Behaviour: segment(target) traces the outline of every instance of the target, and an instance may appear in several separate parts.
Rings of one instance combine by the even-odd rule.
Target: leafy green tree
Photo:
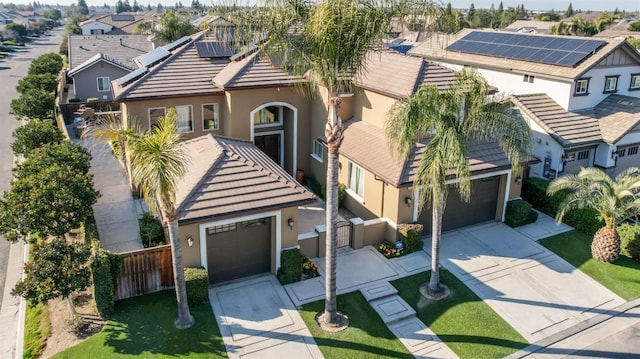
[[[53,53],[47,53],[40,56],[33,60],[28,70],[28,75],[39,74],[50,74],[57,75],[62,69],[64,64],[64,60],[59,54]]]
[[[73,149],[66,144],[53,144],[44,147],[32,153],[23,163],[14,169],[14,178],[11,183],[9,190],[4,192],[3,198],[0,202],[0,233],[4,234],[6,239],[13,242],[21,238],[26,239],[28,235],[35,233],[45,236],[52,236],[60,238],[71,229],[80,227],[88,217],[92,215],[91,205],[95,204],[100,194],[93,187],[93,175],[82,171],[83,167],[88,169],[88,164],[69,164],[75,158],[86,158],[83,154],[73,155],[67,152]],[[55,162],[61,158],[66,160],[59,163]]]
[[[35,118],[39,119],[52,118],[55,104],[54,94],[42,89],[32,89],[25,91],[19,98],[11,100],[10,107],[10,113],[19,118]]]
[[[439,269],[439,259],[442,223],[447,197],[451,189],[447,182],[450,177],[458,179],[457,191],[463,201],[469,201],[471,192],[471,175],[469,163],[469,147],[472,141],[494,141],[503,149],[512,164],[514,173],[518,173],[526,154],[530,152],[530,131],[526,121],[511,117],[505,105],[498,103],[487,103],[488,86],[485,80],[474,73],[465,70],[457,74],[455,82],[442,92],[434,85],[423,86],[407,99],[396,102],[389,111],[385,131],[387,140],[392,148],[404,156],[409,154],[416,140],[429,139],[416,172],[413,188],[420,188],[418,203],[421,210],[427,205],[432,208],[432,260],[431,277],[427,287],[427,292],[435,297],[444,296],[445,290],[440,282]]]
[[[563,18],[570,18],[574,15],[574,11],[572,5],[572,3],[571,2],[568,6],[568,7],[563,16],[565,17]]]
[[[20,41],[24,41],[28,34],[27,28],[24,25],[16,23],[10,23],[5,25],[5,32],[14,38],[15,40]]]
[[[170,43],[184,36],[187,36],[195,33],[198,29],[190,23],[188,19],[182,19],[176,11],[167,11],[161,16],[158,28],[151,31],[152,32],[156,40],[162,43]]]
[[[60,10],[58,9],[50,9],[46,11],[45,10],[44,16],[45,18],[50,19],[54,21],[58,21],[62,19],[62,14]]]
[[[57,127],[51,119],[46,119],[42,120],[36,119],[32,119],[22,126],[17,127],[13,133],[14,142],[10,144],[15,155],[20,155],[27,157],[35,150],[47,144],[54,144],[62,142],[64,138],[63,134]]]
[[[549,12],[540,13],[534,15],[534,18],[539,21],[559,21],[561,20],[561,16],[553,11],[549,11]]]
[[[16,88],[18,93],[22,94],[30,90],[38,89],[42,89],[48,92],[55,92],[58,83],[56,75],[47,73],[45,74],[31,74],[26,76],[19,80]]]
[[[69,19],[66,26],[67,35],[82,35],[82,30],[78,24],[84,21],[87,20],[87,17],[83,15],[74,12],[69,18]],[[65,39],[67,38],[66,36]]]
[[[34,303],[45,303],[49,300],[61,297],[66,300],[72,317],[75,317],[75,310],[70,295],[75,292],[85,290],[90,284],[90,273],[86,264],[90,255],[90,250],[88,246],[78,243],[67,244],[63,239],[56,238],[48,242],[34,243],[31,260],[24,267],[26,277],[18,282],[10,293],[15,296],[20,296]]]
[[[467,13],[467,17],[466,19],[469,23],[473,23],[474,17],[476,13],[475,5],[472,3],[471,2],[470,7]]]
[[[91,155],[82,145],[69,141],[59,141],[61,142],[47,144],[29,153],[25,160],[17,166],[14,172],[15,178],[19,179],[25,177],[37,176],[43,169],[54,164],[63,168],[71,172],[85,175],[89,174]]]
[[[640,39],[637,39],[631,36],[628,36],[626,40],[639,51],[640,51]]]
[[[153,26],[153,22],[149,21],[142,21],[138,23],[137,23],[134,29],[133,33],[135,34],[150,35],[152,32]]]
[[[632,31],[636,32],[640,31],[640,21],[636,21],[629,24],[628,31]]]
[[[82,15],[86,15],[90,12],[89,11],[87,4],[85,0],[78,0],[77,6],[76,9],[77,12]]]
[[[569,190],[567,195],[559,205],[556,220],[559,224],[565,215],[573,209],[591,208],[597,211],[605,222],[605,226],[595,233],[591,247],[593,258],[600,261],[611,263],[618,259],[620,252],[620,237],[616,229],[619,223],[625,219],[637,214],[640,209],[640,168],[632,167],[616,176],[614,180],[599,168],[581,168],[578,173],[563,176],[552,181],[547,189],[548,195],[553,195],[561,191]]]

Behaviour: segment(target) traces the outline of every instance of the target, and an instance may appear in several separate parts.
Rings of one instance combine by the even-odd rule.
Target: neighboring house
[[[467,30],[448,36],[443,35],[424,42],[409,52],[457,70],[466,67],[476,69],[493,86],[497,87],[507,95],[512,95],[516,110],[513,114],[524,116],[530,124],[534,138],[534,155],[542,159],[541,163],[531,167],[530,175],[549,178],[575,170],[580,166],[604,168],[611,175],[619,173],[630,166],[640,166],[640,156],[635,153],[634,147],[640,145],[640,109],[635,104],[640,96],[640,54],[624,38],[602,39],[561,36],[516,34],[491,31]],[[622,160],[623,149],[626,158]]]
[[[105,34],[114,35],[133,34],[137,24],[150,21],[156,23],[156,17],[146,15],[128,14],[109,14],[100,16],[81,22],[79,25],[82,30],[82,35],[103,35]]]
[[[548,21],[526,20],[516,20],[511,24],[504,28],[502,31],[534,34],[549,34],[552,27],[559,24],[559,22]]]
[[[75,97],[84,101],[89,98],[95,98],[106,101],[112,100],[111,81],[125,75],[138,68],[133,59],[152,50],[153,44],[143,35],[95,35],[91,36],[73,35],[69,37],[69,70],[67,75],[73,79]]]

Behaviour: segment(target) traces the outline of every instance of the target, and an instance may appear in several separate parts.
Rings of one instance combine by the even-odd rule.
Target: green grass
[[[195,323],[193,327],[183,330],[176,329],[174,324],[177,314],[177,309],[174,290],[170,290],[124,300],[116,302],[115,312],[101,332],[81,343],[58,354],[54,358],[187,358],[220,358],[227,357],[224,345],[214,316],[210,305],[202,305],[191,309],[191,313],[195,318]]]
[[[501,358],[527,346],[528,342],[495,312],[460,281],[447,271],[441,269],[441,281],[451,289],[451,295],[442,301],[430,301],[421,296],[418,289],[421,284],[429,280],[429,272],[425,272],[391,282],[396,288],[403,299],[416,310],[418,318],[426,325],[461,358]]]
[[[301,316],[312,334],[322,353],[327,359],[336,358],[342,359],[347,358],[414,358],[403,345],[387,327],[359,291],[337,296],[338,309],[349,317],[349,328],[341,332],[335,333],[328,333],[319,328],[315,320],[315,316],[319,311],[324,310],[324,301],[318,301],[304,305],[300,311]]]
[[[30,304],[27,304],[25,322],[24,347],[23,358],[37,358],[41,355],[51,331],[51,326],[48,308],[47,308],[46,304],[38,304],[34,306]]]
[[[592,237],[575,230],[567,232],[541,240],[541,244],[561,257],[571,264],[585,273],[621,297],[626,300],[632,300],[640,297],[640,263],[622,255],[619,260],[612,264],[605,263],[597,261],[592,258],[590,246],[592,241]]]

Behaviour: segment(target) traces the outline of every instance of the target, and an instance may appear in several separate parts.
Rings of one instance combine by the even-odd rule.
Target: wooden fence
[[[116,299],[123,299],[168,289],[174,287],[174,283],[172,263],[171,248],[170,244],[162,246],[132,251],[120,254],[124,257],[124,265],[117,279]]]

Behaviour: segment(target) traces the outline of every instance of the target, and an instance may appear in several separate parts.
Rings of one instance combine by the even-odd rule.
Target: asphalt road
[[[58,53],[64,34],[64,28],[59,28],[51,32],[53,36],[47,37],[42,37],[28,45],[23,52],[16,52],[12,55],[0,61],[0,194],[8,189],[12,175],[11,171],[14,160],[10,145],[12,141],[12,133],[19,124],[15,117],[9,114],[11,100],[18,97],[16,90],[17,82],[25,75],[32,61],[40,55],[51,52]],[[0,307],[2,303],[2,294],[4,290],[8,261],[10,243],[0,237]]]

